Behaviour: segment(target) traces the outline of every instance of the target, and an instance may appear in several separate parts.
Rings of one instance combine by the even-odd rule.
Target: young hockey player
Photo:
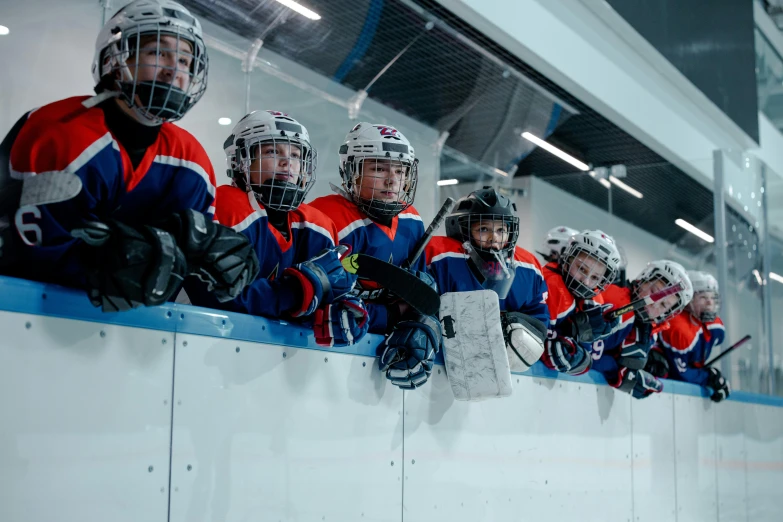
[[[400,266],[408,259],[425,231],[421,218],[413,207],[418,171],[414,148],[403,134],[393,127],[362,122],[355,125],[347,135],[339,151],[342,186],[338,194],[318,198],[310,204],[330,217],[336,225],[339,243],[352,246],[352,253],[362,253]],[[383,346],[380,367],[392,383],[404,389],[411,389],[426,383],[435,355],[440,347],[441,327],[437,317],[419,314],[397,301],[392,300],[386,289],[370,281],[359,280],[355,293],[367,301],[370,332],[389,334]],[[424,255],[420,257],[410,269],[429,283],[434,284],[426,273]]]
[[[725,338],[725,327],[717,314],[720,306],[719,290],[717,280],[711,275],[705,272],[692,271],[688,273],[693,285],[693,299],[681,314],[670,320],[670,328],[662,332],[659,339],[665,359],[661,360],[658,350],[651,351],[651,370],[660,377],[681,380],[707,387],[712,390],[711,399],[718,403],[730,395],[730,384],[716,367],[704,367],[705,362],[709,359],[713,350],[722,344]]]
[[[657,378],[644,369],[655,337],[659,332],[666,333],[668,326],[667,321],[681,312],[693,297],[693,288],[686,272],[682,266],[672,261],[661,260],[648,263],[647,267],[632,281],[625,286],[610,285],[601,295],[605,302],[616,309],[680,283],[683,289],[635,312],[631,311],[623,315],[617,328],[607,337],[592,343],[592,368],[602,373],[610,385],[639,399],[661,391],[664,386]]]
[[[609,306],[604,304],[599,295],[615,278],[620,264],[620,255],[613,238],[598,230],[586,230],[571,237],[567,246],[556,262],[546,264],[543,271],[548,290],[547,303],[550,315],[549,334],[542,359],[546,366],[575,376],[587,372],[591,366],[589,344],[610,335],[617,324],[617,320],[607,320],[604,315]]]
[[[10,177],[0,176],[6,208],[0,210],[11,221],[14,234],[4,234],[1,265],[5,274],[86,289],[92,303],[107,312],[163,303],[177,291],[185,275],[193,274],[207,282],[219,300],[232,299],[257,273],[258,261],[245,237],[212,222],[216,180],[207,154],[193,136],[172,124],[197,103],[207,87],[207,56],[199,22],[183,6],[170,0],[137,0],[124,7],[106,23],[98,36],[92,68],[97,96],[69,98],[46,105],[23,116],[3,142],[6,155],[10,150]]]
[[[218,187],[216,215],[220,222],[247,236],[261,260],[261,268],[258,278],[245,288],[235,300],[221,306],[230,310],[276,318],[287,317],[312,317],[317,343],[331,346],[351,344],[359,340],[367,331],[367,313],[359,297],[347,295],[356,283],[356,276],[344,270],[335,247],[337,232],[333,222],[320,211],[303,202],[315,182],[317,155],[311,144],[306,128],[287,114],[277,111],[254,111],[239,120],[224,144],[232,184]],[[207,306],[218,306],[208,296],[188,288],[192,303]]]
[[[547,263],[556,263],[558,259],[568,245],[570,238],[580,232],[575,229],[563,225],[552,228],[548,231],[541,250],[537,252]]]
[[[546,306],[547,290],[540,265],[532,254],[516,245],[519,234],[519,223],[514,203],[491,187],[484,187],[459,200],[454,210],[446,219],[446,237],[433,237],[426,249],[427,268],[434,278],[440,293],[490,289],[497,293],[502,314],[502,323],[512,371],[524,371],[537,361],[543,352],[550,312]]]

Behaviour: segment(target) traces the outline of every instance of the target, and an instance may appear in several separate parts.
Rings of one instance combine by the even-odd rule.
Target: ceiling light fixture
[[[218,119],[218,121],[219,125],[226,126],[231,124],[232,122],[232,120],[230,118],[226,117],[222,117]]]
[[[438,180],[437,183],[438,186],[455,185],[459,183],[459,179],[446,179],[444,180]]]
[[[763,281],[760,273],[757,269],[753,269],[752,272],[756,280],[759,285],[763,285]]]
[[[279,3],[293,10],[309,19],[313,20],[317,20],[321,19],[321,16],[310,9],[292,0],[275,0]]]
[[[632,195],[635,197],[640,199],[643,198],[643,194],[635,189],[629,186],[619,179],[614,176],[610,175],[608,179],[613,184]]]
[[[597,173],[596,172],[591,170],[588,174],[595,179],[605,187],[605,188],[610,189],[611,187],[611,183],[606,179],[602,177],[597,177]]]
[[[586,164],[547,142],[528,132],[523,132],[522,137],[533,143],[577,168],[581,171],[586,172],[590,170],[590,167]]]
[[[693,225],[682,219],[679,218],[675,220],[675,224],[686,230],[707,242],[712,243],[714,242],[714,238],[710,235]]]
[[[769,276],[771,280],[772,279],[778,282],[783,284],[783,276],[773,272],[769,272]]]
[[[10,32],[9,28],[5,26],[1,25],[0,26],[0,35],[8,35]]]

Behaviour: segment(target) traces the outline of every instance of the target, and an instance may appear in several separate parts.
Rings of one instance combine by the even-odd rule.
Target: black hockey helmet
[[[508,198],[490,186],[486,186],[473,192],[459,200],[453,212],[446,218],[446,235],[463,243],[467,241],[485,258],[493,257],[491,253],[496,252],[508,259],[512,257],[519,234],[519,219],[516,215],[516,205]],[[507,245],[500,249],[482,246],[473,241],[471,234],[471,226],[482,221],[488,223],[492,221],[503,221],[507,228],[509,233]]]

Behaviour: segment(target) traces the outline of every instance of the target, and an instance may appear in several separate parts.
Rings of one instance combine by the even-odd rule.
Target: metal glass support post
[[[245,75],[245,85],[246,89],[245,96],[245,115],[250,113],[251,85],[251,76],[255,61],[261,48],[263,45],[263,41],[261,38],[257,38],[250,46],[244,59],[242,65],[242,70]]]
[[[111,15],[110,11],[112,7],[112,0],[100,0],[100,4],[102,8],[102,18],[101,27],[103,27],[109,19],[110,19]]]
[[[715,150],[713,153],[713,168],[714,220],[715,244],[715,259],[717,271],[717,278],[719,286],[721,292],[726,293],[728,290],[728,266],[727,251],[726,218],[724,183],[724,165],[725,159],[723,150]],[[721,371],[731,379],[730,365],[728,358],[724,358],[721,363]]]
[[[763,317],[765,336],[768,354],[768,392],[771,396],[775,394],[774,342],[773,338],[772,317],[772,306],[770,282],[769,275],[771,267],[772,253],[768,221],[768,207],[767,186],[768,170],[766,165],[761,161],[761,180],[762,224],[761,236],[763,240],[761,256],[762,260],[762,271],[763,277],[762,281]]]

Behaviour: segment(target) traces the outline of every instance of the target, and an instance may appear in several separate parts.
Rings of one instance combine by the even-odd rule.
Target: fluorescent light
[[[0,26],[0,35],[8,35],[10,32],[9,28],[5,26],[1,25]]]
[[[443,180],[438,180],[437,183],[438,186],[455,185],[459,183],[459,180],[455,179],[447,179]]]
[[[629,186],[623,182],[619,179],[611,175],[609,177],[609,181],[618,187],[627,192],[635,197],[640,199],[643,198],[643,194]]]
[[[763,281],[759,271],[757,269],[753,269],[752,272],[759,285],[763,285]]]
[[[221,125],[226,126],[231,124],[232,122],[232,120],[230,118],[226,117],[222,117],[218,119],[218,123]]]
[[[591,170],[590,172],[589,170],[589,175],[595,179],[600,183],[606,188],[608,189],[612,188],[610,183],[607,179],[603,178],[597,178],[596,176],[596,172]]]
[[[527,132],[522,133],[522,137],[542,148],[577,168],[580,170],[585,172],[590,170],[589,166],[563,151],[543,140]]]
[[[313,20],[317,20],[321,19],[321,16],[308,8],[307,8],[292,0],[277,0],[277,2],[293,10],[309,19]]]
[[[770,272],[769,275],[770,279],[772,279],[780,283],[783,283],[783,276],[773,272]]]
[[[679,218],[675,220],[675,224],[688,231],[707,242],[712,243],[714,242],[714,238],[710,235],[704,232],[698,228],[684,220]]]

